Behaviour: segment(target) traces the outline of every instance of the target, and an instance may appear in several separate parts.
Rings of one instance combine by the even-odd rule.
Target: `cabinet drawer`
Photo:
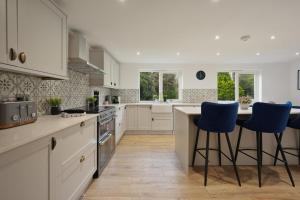
[[[64,130],[62,134],[58,134],[58,148],[60,152],[60,159],[62,162],[67,160],[73,155],[77,153],[79,149],[86,145],[92,141],[96,144],[97,138],[97,128],[96,119],[92,119],[84,122],[68,129]]]
[[[173,130],[173,119],[172,114],[152,114],[152,130],[156,131],[162,130],[160,131],[169,130]]]
[[[96,170],[97,160],[97,149],[95,143],[90,143],[81,151],[62,164],[62,170],[60,175],[59,173],[61,187],[60,188],[61,199],[71,200],[78,199],[81,194],[83,189],[85,188],[88,181],[92,176]]]

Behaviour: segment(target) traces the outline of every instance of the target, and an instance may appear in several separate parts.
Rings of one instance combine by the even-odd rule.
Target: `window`
[[[258,73],[252,72],[219,72],[218,75],[218,100],[221,101],[236,101],[242,96],[247,96],[251,97],[254,101],[258,101],[259,99],[259,91],[258,93],[259,88],[258,85],[259,81],[258,77]]]
[[[154,71],[152,72],[140,72],[140,101],[148,101],[161,100],[159,101],[168,100],[175,100],[179,99],[179,84],[178,73],[176,72],[166,72]]]

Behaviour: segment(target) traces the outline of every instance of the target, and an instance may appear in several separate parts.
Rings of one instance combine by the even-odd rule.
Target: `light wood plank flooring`
[[[295,166],[291,168],[295,179],[296,187],[291,186],[284,167],[263,167],[263,188],[257,187],[257,174],[255,166],[247,166],[239,167],[240,175],[242,182],[242,187],[239,187],[236,182],[232,167],[209,167],[208,187],[203,187],[203,168],[195,169],[191,169],[187,176],[182,172],[174,151],[174,136],[170,135],[125,135],[118,146],[115,154],[100,178],[94,181],[89,188],[83,198],[85,200],[147,200],[156,199],[169,200],[173,199],[182,200],[206,200],[204,199],[213,200],[278,200],[300,200],[300,166]]]

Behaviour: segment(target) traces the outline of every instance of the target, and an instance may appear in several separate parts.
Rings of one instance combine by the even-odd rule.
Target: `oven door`
[[[99,151],[98,157],[99,155],[98,162],[98,174],[100,175],[110,159],[111,155],[111,145],[113,138],[113,136],[110,132],[100,140],[98,144],[98,153]]]

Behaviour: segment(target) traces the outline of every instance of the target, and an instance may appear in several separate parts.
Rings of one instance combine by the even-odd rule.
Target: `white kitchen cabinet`
[[[50,0],[6,0],[7,12],[6,28],[7,26],[6,42],[7,46],[3,49],[4,44],[0,46],[1,61],[8,65],[1,65],[2,68],[19,72],[28,73],[41,76],[63,79],[67,79],[67,19],[65,14]],[[1,16],[3,11],[2,7],[5,2],[1,0]],[[6,58],[3,59],[3,51],[6,52]],[[3,33],[0,32],[1,42],[3,39]],[[13,52],[16,54],[16,58],[12,58]],[[1,27],[1,32],[4,30]],[[2,20],[0,26],[2,26]]]
[[[120,131],[124,134],[126,132],[127,128],[127,120],[126,111],[126,107],[124,106],[120,109],[122,109],[122,113],[123,117],[122,116],[121,130],[123,131]]]
[[[126,118],[127,126],[127,130],[138,130],[138,106],[126,106]]]
[[[96,170],[97,164],[97,130],[96,119],[94,119],[87,121],[57,133],[55,137],[57,141],[57,145],[53,152],[53,161],[55,181],[54,182],[54,191],[55,199],[66,200],[74,200],[80,197],[91,180],[93,175]]]
[[[153,113],[152,116],[152,130],[155,131],[169,131],[173,130],[173,114],[171,113]]]
[[[0,192],[1,196],[0,199],[7,200],[32,200],[36,199],[41,200],[49,200],[53,199],[52,194],[52,189],[50,186],[51,181],[53,180],[52,175],[53,175],[51,166],[53,157],[51,146],[51,138],[45,138],[18,148],[0,155]]]
[[[0,0],[0,66],[1,64],[1,63],[5,63],[7,62],[6,45],[6,0]]]
[[[117,106],[116,115],[116,120],[115,124],[116,123],[115,127],[116,131],[116,144],[118,144],[124,133],[126,129],[126,123],[125,110],[125,106],[119,106],[118,108]]]
[[[98,86],[105,86],[103,87],[118,89],[119,87],[119,75],[120,65],[117,60],[116,60],[106,51],[100,48],[95,47],[90,49],[90,62],[96,66],[97,66],[105,71],[103,77],[97,76],[93,77],[93,80],[89,82],[94,86],[96,82]],[[99,79],[100,80],[95,80],[95,79]]]
[[[152,106],[148,105],[143,106],[145,105],[141,106],[138,106],[138,130],[151,130],[151,107]]]

